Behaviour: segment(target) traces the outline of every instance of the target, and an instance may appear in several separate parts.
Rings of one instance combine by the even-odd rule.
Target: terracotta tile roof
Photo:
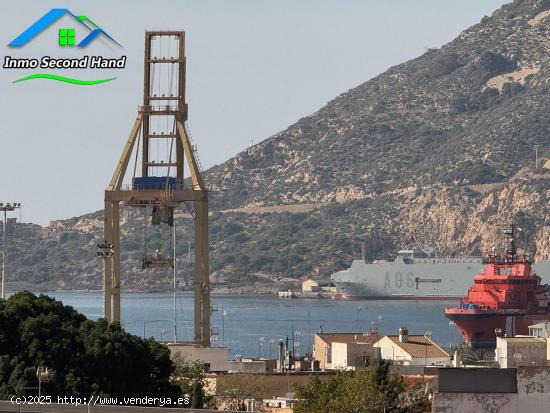
[[[327,343],[331,343],[335,342],[342,343],[360,343],[373,344],[382,337],[377,333],[318,333],[317,335],[324,341]]]
[[[447,353],[432,340],[421,335],[408,335],[408,342],[403,343],[399,341],[399,336],[397,335],[387,336],[391,340],[414,358],[435,357],[449,357],[449,354]]]

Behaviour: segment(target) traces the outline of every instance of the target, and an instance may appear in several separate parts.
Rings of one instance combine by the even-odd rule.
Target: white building
[[[500,368],[515,368],[519,366],[542,366],[546,364],[547,353],[546,344],[546,339],[534,337],[517,337],[497,337],[495,353],[495,361],[498,363]]]
[[[373,347],[380,348],[380,355],[382,359],[391,360],[398,364],[416,366],[451,366],[450,355],[446,352],[430,338],[423,335],[409,335],[406,327],[401,327],[398,335],[385,336],[376,342]]]
[[[550,336],[550,321],[544,321],[539,323],[532,325],[529,326],[529,336],[531,336],[541,338],[549,338]]]
[[[374,343],[378,341],[380,337],[376,331],[371,333],[319,333],[314,336],[314,350],[313,355],[315,360],[319,362],[319,368],[323,370],[334,369],[340,369],[354,366],[358,356],[362,357],[366,354],[372,357],[372,348]],[[333,356],[336,357],[336,365],[333,361]],[[333,346],[337,346],[337,350],[333,351]],[[361,344],[362,347],[352,345],[354,344]],[[346,344],[352,344],[349,348]]]
[[[302,292],[317,292],[321,291],[321,287],[320,287],[318,282],[314,280],[310,279],[306,280],[307,281],[302,282]]]
[[[372,358],[372,344],[357,342],[342,342],[344,343],[333,342],[331,348],[331,352],[332,368],[340,370],[354,369],[358,365],[366,365],[367,361]]]

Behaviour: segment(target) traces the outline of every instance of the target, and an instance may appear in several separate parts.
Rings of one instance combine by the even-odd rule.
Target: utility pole
[[[4,215],[3,223],[2,244],[2,270],[1,293],[1,298],[5,300],[5,263],[6,259],[5,250],[5,243],[7,223],[7,213],[15,210],[21,208],[21,203],[9,203],[5,204],[0,202],[0,211],[3,211]]]
[[[539,144],[536,144],[534,145],[535,149],[535,171],[539,170],[538,169],[538,150],[540,146]]]

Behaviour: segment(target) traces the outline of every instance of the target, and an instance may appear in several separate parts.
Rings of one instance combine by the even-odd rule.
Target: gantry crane
[[[210,310],[208,220],[208,194],[186,124],[188,113],[185,98],[186,63],[185,54],[185,33],[181,31],[150,31],[145,33],[144,86],[143,105],[139,107],[137,116],[115,171],[105,193],[104,230],[104,244],[110,247],[111,253],[103,255],[105,262],[103,275],[104,297],[104,316],[109,322],[121,320],[120,298],[121,282],[120,255],[120,204],[152,210],[152,224],[173,224],[174,210],[185,204],[194,217],[195,235],[194,324],[194,342],[203,346],[210,346]],[[158,251],[154,257],[144,257],[143,267],[175,266],[175,256],[170,260],[165,257],[159,258]],[[129,185],[123,182],[133,153],[135,153],[134,174]],[[190,174],[190,180],[184,180],[185,160]],[[141,145],[141,168],[137,167]],[[163,159],[161,147],[166,148],[165,156],[169,159]],[[141,169],[141,176],[135,175]]]

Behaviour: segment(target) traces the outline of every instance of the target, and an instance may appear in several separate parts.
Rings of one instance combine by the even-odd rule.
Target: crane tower
[[[105,262],[103,276],[104,302],[104,316],[110,322],[121,320],[120,303],[121,281],[120,256],[120,205],[139,208],[151,213],[151,224],[173,226],[174,210],[184,204],[189,210],[194,220],[195,235],[194,322],[194,342],[203,346],[210,346],[210,300],[209,277],[208,222],[208,193],[201,173],[200,166],[186,123],[188,117],[187,104],[185,100],[186,61],[185,54],[185,33],[181,31],[147,31],[145,37],[144,80],[143,105],[139,107],[136,119],[114,173],[105,192],[104,231],[105,244],[111,248],[110,253],[104,255]],[[143,269],[152,268],[174,267],[176,263],[175,256],[168,258],[157,252],[151,256],[143,256]],[[129,184],[124,182],[133,153],[135,155],[134,170]],[[188,179],[183,175],[189,170]],[[173,235],[175,241],[175,229]]]

